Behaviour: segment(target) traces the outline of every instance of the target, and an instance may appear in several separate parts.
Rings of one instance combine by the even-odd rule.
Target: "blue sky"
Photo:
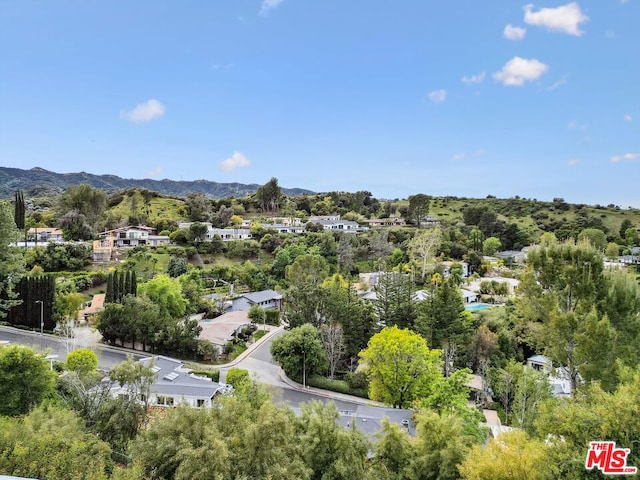
[[[0,165],[21,168],[40,167],[59,172],[82,171],[133,178],[204,179],[221,182],[264,183],[275,175],[283,186],[316,190],[368,190],[380,198],[403,198],[418,192],[435,195],[521,197],[640,207],[640,28],[640,0],[599,0],[533,3],[504,0],[378,1],[346,0],[84,1],[0,0]]]

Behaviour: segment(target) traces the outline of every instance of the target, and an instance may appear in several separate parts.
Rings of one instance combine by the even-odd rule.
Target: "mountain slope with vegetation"
[[[142,179],[126,179],[113,175],[96,175],[84,172],[63,174],[49,171],[38,167],[27,170],[12,168],[0,167],[0,198],[10,198],[16,190],[22,190],[28,195],[35,197],[60,194],[67,187],[84,183],[96,188],[111,192],[133,188],[146,189],[166,195],[184,197],[191,193],[201,193],[213,198],[236,197],[254,193],[261,186],[256,184],[222,183],[205,180],[185,181]],[[308,190],[297,188],[284,188],[283,193],[293,196],[313,193]]]

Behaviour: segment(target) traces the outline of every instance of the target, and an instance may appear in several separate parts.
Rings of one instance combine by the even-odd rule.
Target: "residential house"
[[[335,231],[339,231],[349,233],[357,233],[367,231],[369,227],[360,227],[357,222],[346,220],[317,220],[319,221],[313,222],[322,226],[324,230]]]
[[[108,241],[102,247],[120,248],[135,247],[141,245],[154,246],[167,245],[171,242],[168,236],[155,235],[155,228],[140,225],[135,227],[131,226],[122,227],[112,230],[98,233],[99,240]]]
[[[160,356],[141,358],[140,363],[146,366],[152,365],[155,376],[155,380],[151,386],[147,400],[148,404],[154,406],[176,406],[180,404],[185,404],[194,408],[212,408],[214,396],[230,391],[230,386],[213,381],[209,378],[192,374],[190,369],[184,367],[181,361]],[[126,387],[117,387],[112,390],[113,395],[122,395],[127,393]]]
[[[460,289],[462,295],[465,303],[473,303],[478,301],[479,299],[479,295],[475,292],[468,290],[464,289]]]
[[[273,309],[282,310],[282,304],[283,296],[274,290],[262,290],[264,291],[253,292],[240,295],[232,300],[232,304],[231,311],[248,311],[254,305],[258,305],[264,309]]]
[[[381,227],[402,226],[406,226],[406,220],[400,217],[390,217],[388,218],[374,218],[366,220],[366,222],[370,228]]]
[[[443,269],[443,274],[445,278],[451,275],[451,268],[454,266],[459,266],[462,270],[462,277],[465,278],[469,276],[469,267],[468,263],[461,261],[444,261],[439,263]]]
[[[383,419],[386,417],[390,422],[398,425],[402,428],[406,430],[409,435],[416,436],[416,425],[414,421],[414,414],[413,410],[405,409],[399,409],[361,405],[354,405],[354,410],[339,410],[338,424],[346,429],[355,428],[359,430],[371,440],[375,439],[376,434],[381,432]],[[300,407],[291,409],[299,416],[301,412]]]
[[[525,262],[527,257],[527,253],[520,250],[510,250],[506,251],[501,251],[496,253],[495,256],[499,259],[503,260],[505,264],[509,264],[516,263],[521,264]]]
[[[224,314],[213,319],[204,319],[198,322],[202,329],[199,338],[208,341],[212,344],[221,352],[227,343],[233,341],[236,335],[243,328],[251,324],[251,320],[247,317],[247,311],[231,311]]]
[[[46,243],[50,242],[59,243],[64,241],[63,235],[63,231],[61,229],[48,227],[33,227],[28,229],[27,234],[27,238],[32,241],[38,243]]]
[[[571,395],[571,384],[569,375],[567,369],[564,367],[558,367],[554,368],[551,359],[543,355],[537,354],[528,358],[526,364],[528,367],[546,374],[552,389],[552,395],[559,397],[567,397]]]
[[[104,305],[106,294],[95,294],[90,302],[86,302],[83,307],[78,313],[78,319],[82,321],[86,321],[96,314],[100,311],[104,309]]]

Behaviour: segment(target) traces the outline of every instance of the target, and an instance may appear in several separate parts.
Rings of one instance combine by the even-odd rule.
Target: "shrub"
[[[220,371],[216,369],[217,370],[192,370],[191,373],[195,375],[208,377],[209,378],[215,382],[219,382],[220,372]]]
[[[345,377],[345,379],[351,389],[362,390],[367,391],[369,386],[368,378],[364,372],[361,371],[357,372],[348,372]]]
[[[279,310],[271,309],[266,309],[268,310],[264,310],[265,319],[265,323],[269,325],[279,326],[280,324],[280,312]]]
[[[306,379],[307,385],[318,388],[345,394],[356,396],[363,398],[369,398],[368,395],[367,389],[358,389],[350,387],[347,381],[343,380],[331,380],[325,377],[318,375],[309,375]]]
[[[249,374],[248,370],[244,369],[236,368],[232,368],[227,371],[226,383],[232,385],[235,389],[241,384],[250,380]]]

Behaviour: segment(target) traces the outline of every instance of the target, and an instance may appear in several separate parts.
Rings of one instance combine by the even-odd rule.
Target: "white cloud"
[[[526,59],[516,56],[504,65],[502,70],[493,74],[493,78],[506,86],[522,86],[525,82],[537,80],[549,69],[547,65],[535,59]]]
[[[571,166],[575,166],[579,164],[580,162],[580,160],[578,159],[572,159],[568,161],[568,165]]]
[[[616,39],[617,37],[616,33],[610,30],[606,30],[608,31],[605,31],[605,37],[608,39]]]
[[[463,160],[467,157],[467,153],[465,152],[461,152],[453,155],[452,160],[455,161],[459,161]]]
[[[134,123],[141,123],[151,121],[164,115],[166,108],[161,102],[156,99],[151,99],[143,103],[139,104],[131,111],[121,111],[120,118],[128,120]]]
[[[558,88],[559,88],[567,83],[567,79],[566,76],[565,76],[548,87],[547,88],[546,90],[548,91],[552,91]]]
[[[264,15],[262,16],[268,15],[269,11],[276,8],[286,0],[263,0],[262,4],[261,5],[260,15]]]
[[[625,115],[624,116],[624,120],[630,122],[634,119],[633,118],[632,115],[627,114]]]
[[[582,130],[586,130],[589,126],[588,124],[581,124],[577,121],[576,120],[572,120],[567,124],[567,128],[571,129],[572,130],[578,129]]]
[[[478,84],[483,82],[485,78],[485,72],[481,72],[481,73],[475,75],[467,76],[466,75],[462,77],[462,82],[468,85],[474,84]]]
[[[611,162],[616,163],[626,160],[635,160],[640,159],[640,153],[627,153],[625,154],[616,156],[612,156],[610,159]]]
[[[503,33],[503,37],[510,40],[521,40],[525,37],[526,33],[526,28],[514,26],[510,24],[505,26]]]
[[[447,96],[447,91],[444,89],[439,89],[441,90],[436,90],[429,93],[428,95],[428,99],[433,103],[437,104],[441,103],[445,101]]]
[[[226,171],[231,171],[237,168],[246,167],[250,166],[251,162],[245,155],[235,150],[232,156],[219,163],[218,166],[221,170]]]
[[[148,175],[153,178],[153,177],[157,177],[161,175],[163,171],[163,167],[161,166],[157,166],[156,168],[149,171],[148,170]]]
[[[526,24],[544,27],[550,31],[555,31],[572,35],[579,36],[585,33],[579,29],[579,25],[589,20],[587,16],[583,14],[577,2],[572,3],[554,8],[542,8],[536,12],[533,11],[534,4],[529,4],[524,7],[525,13],[524,20]]]

